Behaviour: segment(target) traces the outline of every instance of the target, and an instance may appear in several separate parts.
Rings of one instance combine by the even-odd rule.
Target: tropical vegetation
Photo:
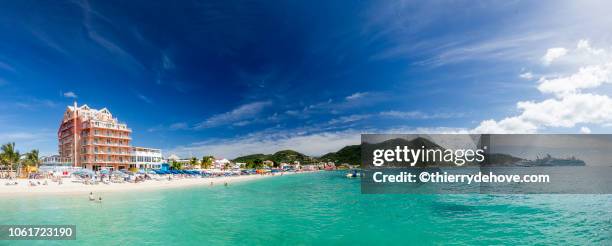
[[[22,155],[15,147],[15,142],[8,142],[10,143],[3,144],[0,148],[0,164],[3,170],[7,170],[11,173],[16,170],[22,165],[28,172],[33,168],[37,168],[40,164],[39,151],[35,149]]]

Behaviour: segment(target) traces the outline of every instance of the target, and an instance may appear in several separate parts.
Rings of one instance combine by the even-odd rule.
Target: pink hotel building
[[[141,151],[144,149],[155,151],[159,151],[159,163],[161,160],[161,150],[142,148],[135,149],[131,145],[131,136],[132,130],[112,116],[111,112],[105,108],[99,110],[93,109],[85,105],[78,107],[76,101],[73,106],[68,106],[65,112],[58,131],[59,149],[60,158],[71,161],[73,167],[81,167],[96,170],[104,168],[115,170],[126,169],[132,167],[140,168],[142,166],[136,164],[134,155],[134,151]]]

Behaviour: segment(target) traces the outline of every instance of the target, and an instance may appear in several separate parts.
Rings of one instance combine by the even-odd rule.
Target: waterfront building
[[[181,158],[174,154],[171,154],[168,158],[167,156],[166,162],[169,163],[175,162],[180,163],[184,165],[186,165],[190,164],[191,159],[187,158]]]
[[[216,169],[223,169],[228,165],[231,163],[228,159],[224,158],[225,159],[215,159],[213,162],[213,167]]]
[[[46,164],[58,164],[67,163],[71,163],[71,161],[66,159],[63,159],[59,156],[61,155],[52,155],[48,156],[45,156],[41,158],[40,159],[41,165]]]
[[[144,147],[132,147],[132,163],[130,167],[134,167],[138,169],[161,169],[163,162],[163,158],[161,149],[148,148]]]
[[[268,167],[272,167],[274,166],[274,162],[271,160],[264,160],[263,163],[263,165]]]
[[[114,118],[110,111],[105,108],[99,110],[93,109],[86,105],[80,106],[75,102],[73,106],[67,107],[58,130],[59,152],[61,159],[69,159],[74,167],[81,167],[96,170],[103,168],[115,170],[127,169],[131,163],[132,159],[131,134],[132,132],[125,123],[120,123],[117,118]]]

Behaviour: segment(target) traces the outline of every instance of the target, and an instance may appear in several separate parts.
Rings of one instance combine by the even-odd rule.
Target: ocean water
[[[284,176],[233,184],[229,186],[199,187],[140,192],[103,193],[104,202],[100,204],[89,202],[86,196],[61,196],[53,195],[13,198],[0,198],[0,224],[75,224],[77,228],[77,241],[0,241],[0,245],[143,245],[195,244],[202,245],[331,245],[416,244],[420,245],[441,244],[517,244],[612,245],[612,195],[361,195],[359,179],[346,179],[341,171]]]

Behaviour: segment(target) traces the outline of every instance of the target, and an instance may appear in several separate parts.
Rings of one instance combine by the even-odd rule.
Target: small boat
[[[362,176],[362,173],[360,171],[356,170],[351,170],[353,171],[349,171],[346,175],[347,178],[351,178],[360,177]]]

